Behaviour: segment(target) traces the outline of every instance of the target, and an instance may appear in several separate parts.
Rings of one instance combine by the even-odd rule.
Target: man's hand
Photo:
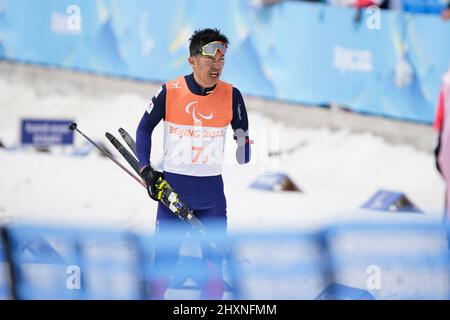
[[[157,188],[160,182],[160,178],[164,180],[164,174],[161,172],[153,170],[150,166],[146,166],[148,167],[143,168],[141,172],[141,175],[145,182],[147,186],[149,196],[154,200],[157,201],[159,200],[157,196],[158,190]]]
[[[251,153],[250,145],[254,142],[248,138],[248,132],[249,131],[245,132],[241,129],[237,129],[234,133],[234,140],[235,138],[237,144],[236,155],[236,159],[239,164],[245,164],[249,162],[250,161]]]

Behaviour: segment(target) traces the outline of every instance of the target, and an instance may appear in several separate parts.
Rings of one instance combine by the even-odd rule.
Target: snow
[[[433,154],[419,151],[407,145],[393,145],[370,133],[358,134],[346,130],[332,131],[326,128],[302,129],[287,126],[253,111],[249,111],[251,137],[254,141],[251,163],[243,166],[236,164],[234,158],[235,145],[229,129],[226,150],[226,161],[223,174],[228,207],[229,232],[319,230],[336,223],[349,222],[382,222],[399,223],[422,222],[441,222],[445,185],[435,169]],[[121,126],[133,134],[149,100],[136,94],[118,92],[114,95],[79,95],[75,90],[70,93],[52,92],[50,87],[43,92],[30,85],[0,79],[0,139],[10,150],[0,149],[0,223],[58,224],[65,226],[99,226],[111,229],[123,229],[146,233],[154,231],[156,204],[147,197],[146,191],[110,160],[94,152],[85,157],[70,155],[86,141],[77,134],[74,147],[53,148],[50,153],[39,153],[30,148],[19,148],[20,118],[74,119],[85,134],[109,147],[103,132],[108,131],[119,137],[117,130]],[[359,208],[379,189],[404,192],[425,214],[418,214],[378,212]],[[259,175],[278,171],[285,172],[304,192],[272,192],[250,189],[250,185]],[[152,163],[158,164],[161,160],[162,140],[162,123],[154,131]],[[277,157],[267,157],[267,151],[273,152],[295,148]],[[255,290],[264,287],[260,281]]]
[[[319,227],[346,218],[387,218],[387,214],[362,211],[357,209],[379,189],[383,189],[403,192],[426,213],[422,218],[437,221],[441,219],[444,185],[435,168],[432,154],[418,151],[408,145],[391,145],[371,133],[357,134],[344,130],[333,132],[326,128],[302,130],[286,126],[256,113],[249,112],[252,138],[255,142],[252,152],[252,163],[242,166],[234,163],[234,142],[229,136],[227,142],[227,159],[224,168],[224,177],[231,230],[243,229]],[[97,223],[124,228],[145,230],[153,227],[155,204],[146,197],[145,191],[110,160],[93,153],[86,157],[70,157],[71,150],[54,150],[51,154],[37,153],[30,149],[11,152],[1,149],[0,186],[1,220],[52,221],[66,223]],[[19,144],[20,119],[28,117],[74,119],[85,134],[109,147],[103,132],[108,131],[119,137],[116,129],[123,127],[133,134],[148,102],[145,98],[129,93],[118,93],[116,97],[88,96],[81,97],[77,94],[40,93],[30,86],[0,80],[0,138],[7,147]],[[303,193],[274,193],[249,189],[249,185],[260,175],[277,169],[285,173],[303,189]],[[162,144],[162,123],[154,133],[152,162],[159,163]],[[299,146],[295,151],[278,157],[267,157],[267,151],[286,150],[293,146]],[[76,134],[76,144],[79,148],[86,140]],[[395,220],[400,215],[389,215],[389,219]]]

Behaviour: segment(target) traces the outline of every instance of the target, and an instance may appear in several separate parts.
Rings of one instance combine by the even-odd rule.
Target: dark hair
[[[190,38],[189,40],[190,42],[189,47],[190,55],[193,56],[199,53],[202,47],[207,44],[214,41],[220,41],[224,43],[228,46],[229,42],[228,38],[224,35],[218,29],[214,29],[206,28],[207,29],[196,30]]]

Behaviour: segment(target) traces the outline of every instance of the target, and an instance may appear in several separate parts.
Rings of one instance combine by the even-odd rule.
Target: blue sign
[[[388,211],[395,212],[399,211],[406,212],[423,213],[423,211],[418,208],[408,199],[406,195],[400,192],[395,192],[383,190],[379,190],[376,194],[371,197],[362,207],[363,208],[381,211]]]
[[[69,125],[74,121],[70,120],[48,120],[26,119],[22,119],[21,130],[21,140],[22,144],[30,144],[39,146],[60,145],[69,145],[73,144],[73,131],[69,129]]]
[[[263,190],[274,191],[301,191],[299,187],[284,173],[277,173],[275,174],[267,175],[267,174],[259,176],[250,186],[250,188]]]

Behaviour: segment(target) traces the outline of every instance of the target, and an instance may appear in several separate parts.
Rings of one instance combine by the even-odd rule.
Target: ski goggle
[[[227,50],[226,44],[220,41],[213,41],[203,46],[199,51],[202,55],[209,56],[214,56],[216,55],[218,49],[224,56]]]

